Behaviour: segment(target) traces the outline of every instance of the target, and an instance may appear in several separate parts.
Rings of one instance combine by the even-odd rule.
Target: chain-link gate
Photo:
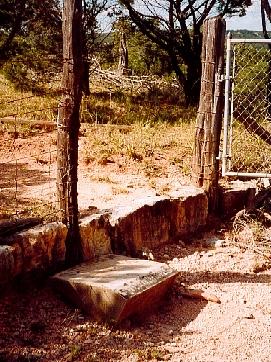
[[[223,145],[222,164],[222,176],[263,177],[271,178],[271,40],[261,39],[233,39],[227,38],[227,51],[225,85],[225,104]]]

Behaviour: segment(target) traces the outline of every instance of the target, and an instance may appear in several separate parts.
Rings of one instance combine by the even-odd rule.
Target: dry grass
[[[118,92],[113,93],[108,90],[94,90],[90,97],[84,98],[82,102],[81,113],[83,122],[81,128],[81,137],[83,141],[79,156],[84,168],[96,167],[104,172],[98,176],[93,174],[92,181],[106,182],[114,184],[112,176],[114,171],[125,174],[125,172],[142,175],[149,180],[149,186],[157,190],[159,194],[166,194],[170,191],[169,181],[184,176],[189,179],[191,172],[191,162],[193,147],[196,109],[186,109],[175,103],[168,97],[163,99],[160,95],[135,95]],[[35,95],[30,92],[17,92],[0,74],[0,118],[16,114],[16,119],[21,119],[52,121],[56,120],[59,98],[53,90],[51,95]],[[236,137],[233,144],[233,163],[236,170],[256,170],[265,165],[270,168],[271,164],[269,146],[251,136],[240,126],[235,133]],[[4,138],[7,132],[15,140],[25,138],[31,143],[35,136],[45,134],[39,128],[28,125],[10,124],[0,124],[0,132]],[[118,187],[114,189],[114,193],[126,193],[126,189]],[[169,182],[159,182],[163,178],[167,178]],[[110,170],[112,164],[110,176],[105,173]],[[38,158],[35,163],[41,163]],[[33,142],[33,148],[37,147]],[[114,165],[119,167],[114,169]]]
[[[82,121],[87,123],[104,124],[113,124],[128,125],[136,123],[142,123],[152,125],[160,122],[164,122],[173,124],[180,121],[185,122],[190,122],[195,116],[196,112],[194,108],[187,109],[177,104],[168,102],[156,102],[152,100],[144,99],[137,99],[131,96],[115,94],[115,100],[112,100],[112,96],[109,92],[97,93],[94,92],[90,97],[83,99],[81,113]]]
[[[162,194],[167,193],[170,187],[166,184],[160,185],[158,179],[162,177],[169,178],[190,174],[190,169],[193,141],[195,113],[194,109],[186,110],[175,104],[171,104],[169,99],[156,98],[153,94],[149,97],[134,97],[130,94],[102,92],[95,91],[90,97],[83,99],[81,112],[83,121],[81,128],[81,140],[83,144],[79,151],[80,165],[80,172],[84,172],[84,168],[93,169],[93,165],[102,173],[92,173],[89,180],[111,184],[113,194],[128,193],[127,189],[114,180],[114,166],[119,165],[118,172],[124,175],[128,170],[132,174],[141,175]],[[5,141],[2,145],[1,162],[6,163],[8,154],[9,162],[23,157],[26,169],[35,168],[39,169],[39,183],[43,182],[46,188],[45,169],[55,165],[55,159],[43,162],[43,158],[38,155],[52,149],[55,144],[49,146],[46,140],[50,133],[45,129],[26,124],[20,124],[19,119],[50,121],[56,121],[59,98],[53,93],[49,95],[35,95],[30,92],[21,92],[16,90],[0,74],[0,118],[15,116],[16,123],[0,123],[0,131]],[[47,212],[37,200],[29,200],[25,201],[14,194],[14,177],[7,173],[5,177],[11,181],[8,190],[1,190],[1,194],[5,193],[5,201],[1,211],[5,216],[15,210],[15,214],[19,216],[22,211],[26,215],[46,214]],[[23,168],[21,178],[25,180]],[[57,139],[54,132],[51,139]],[[30,155],[39,153],[35,158]],[[20,184],[23,188],[23,180]]]
[[[248,132],[241,124],[235,124],[233,128],[232,159],[231,157],[232,170],[238,172],[258,172],[271,173],[271,158],[270,145],[265,142],[258,137],[253,134]],[[266,130],[271,131],[270,124],[265,126]]]
[[[24,92],[15,90],[11,83],[8,81],[0,74],[0,118],[10,117],[9,118],[35,120],[52,121],[52,122],[56,120],[57,112],[57,107],[60,99],[59,94],[54,87],[44,91],[46,92],[40,95],[36,95],[31,92]]]
[[[271,247],[270,243],[271,233],[271,216],[264,211],[255,209],[250,211],[244,210],[237,213],[234,219],[231,230],[229,234],[229,239],[232,245],[238,246],[243,251],[247,250],[255,255],[255,264],[253,268],[253,272],[259,272],[271,268]]]
[[[87,139],[83,151],[84,155],[83,158],[87,164],[90,160],[95,160],[100,164],[112,162],[120,157],[128,164],[133,164],[138,170],[143,171],[145,175],[149,177],[163,175],[165,167],[171,165],[177,167],[184,175],[190,175],[190,169],[193,146],[194,128],[194,122],[176,125],[158,124],[152,126],[141,124],[136,124],[125,128],[124,132],[122,128],[110,126],[94,126],[88,127],[86,133]]]

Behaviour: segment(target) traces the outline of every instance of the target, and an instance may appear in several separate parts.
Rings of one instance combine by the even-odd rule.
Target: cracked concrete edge
[[[219,210],[221,215],[228,217],[233,216],[237,212],[245,208],[251,209],[255,207],[255,200],[257,189],[257,180],[250,180],[248,181],[232,181],[226,185],[222,185],[224,184],[219,185]]]
[[[159,196],[152,198],[148,197],[140,199],[134,204],[127,207],[120,207],[108,210],[103,210],[80,220],[80,231],[83,247],[84,261],[95,259],[96,257],[114,252],[134,256],[139,254],[143,247],[153,248],[170,242],[185,235],[196,232],[201,227],[206,226],[208,213],[208,201],[204,190],[190,186],[185,188],[180,192],[172,197],[167,196],[163,197]],[[68,230],[64,224],[56,222],[35,227],[15,234],[7,239],[7,245],[0,245],[0,283],[6,283],[22,273],[32,272],[38,269],[47,272],[52,268],[58,268],[64,264],[65,254],[65,241]],[[244,203],[253,198],[255,188],[249,183],[237,187],[241,190],[242,202],[236,201],[235,197],[238,193],[232,188],[223,191],[222,208],[227,215],[227,210],[232,210],[231,201],[237,207],[242,208]]]
[[[174,198],[166,197],[153,200],[149,198],[141,201],[143,205],[139,208],[124,207],[113,210],[109,217],[109,222],[112,228],[112,249],[114,253],[120,254],[125,253],[136,257],[143,247],[154,248],[173,241],[187,234],[196,232],[199,228],[206,225],[208,213],[208,202],[206,194],[201,189],[193,188],[193,194],[182,194]]]
[[[58,264],[59,265],[64,263],[65,257],[65,241],[67,233],[67,229],[65,225],[59,222],[55,222],[44,225],[40,225],[35,227],[15,234],[7,239],[7,245],[0,245],[0,284],[5,283],[11,280],[15,277],[21,274],[26,274],[38,270],[46,271]]]
[[[96,262],[86,262],[59,273],[50,278],[53,287],[75,305],[98,320],[104,320],[109,322],[118,323],[125,319],[131,315],[136,315],[140,316],[153,310],[155,305],[160,303],[168,290],[170,289],[179,272],[166,264],[118,255],[108,255],[100,257]]]

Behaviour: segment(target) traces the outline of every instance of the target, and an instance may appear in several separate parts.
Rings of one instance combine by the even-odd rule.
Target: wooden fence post
[[[218,205],[219,160],[218,160],[221,129],[222,125],[224,98],[223,100],[223,83],[222,78],[224,70],[224,55],[225,33],[226,26],[224,20],[220,17],[216,17],[205,20],[203,27],[202,65],[201,89],[199,106],[196,123],[196,130],[192,170],[193,168],[193,182],[196,186],[203,187],[207,193],[209,201],[209,211],[212,212],[216,210]]]
[[[78,136],[80,124],[80,107],[82,95],[81,81],[82,79],[82,0],[64,0],[63,17],[63,22],[62,26],[63,32],[63,66],[62,87],[63,95],[59,106],[57,127],[58,131],[57,138],[57,193],[60,211],[60,218],[68,227],[68,234],[66,242],[66,261],[69,266],[81,262],[82,256],[81,242],[78,221],[77,181],[78,151]]]

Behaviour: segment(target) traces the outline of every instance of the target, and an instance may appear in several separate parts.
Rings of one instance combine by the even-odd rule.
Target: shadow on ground
[[[189,325],[207,305],[206,301],[185,298],[181,297],[177,284],[162,306],[150,316],[135,320],[121,328],[113,327],[106,324],[98,324],[67,304],[46,285],[39,288],[31,287],[25,292],[21,286],[20,291],[16,288],[2,293],[0,297],[0,362],[31,361],[117,361],[125,360],[123,356],[135,354],[140,357],[139,362],[153,359],[162,360],[167,351],[166,347],[162,352],[159,346],[181,340],[182,336],[194,335],[202,332],[189,329]],[[193,273],[186,272],[180,275],[186,277],[191,283],[217,283],[238,282],[247,284],[252,283],[271,283],[271,275],[227,272],[217,273],[212,272],[206,273],[197,272]]]
[[[49,176],[47,172],[33,169],[28,169],[28,164],[24,163],[0,163],[0,219],[10,215],[18,214],[22,213],[24,216],[30,214],[33,207],[37,207],[39,203],[38,198],[27,198],[27,187],[42,185],[52,181],[52,177]]]

